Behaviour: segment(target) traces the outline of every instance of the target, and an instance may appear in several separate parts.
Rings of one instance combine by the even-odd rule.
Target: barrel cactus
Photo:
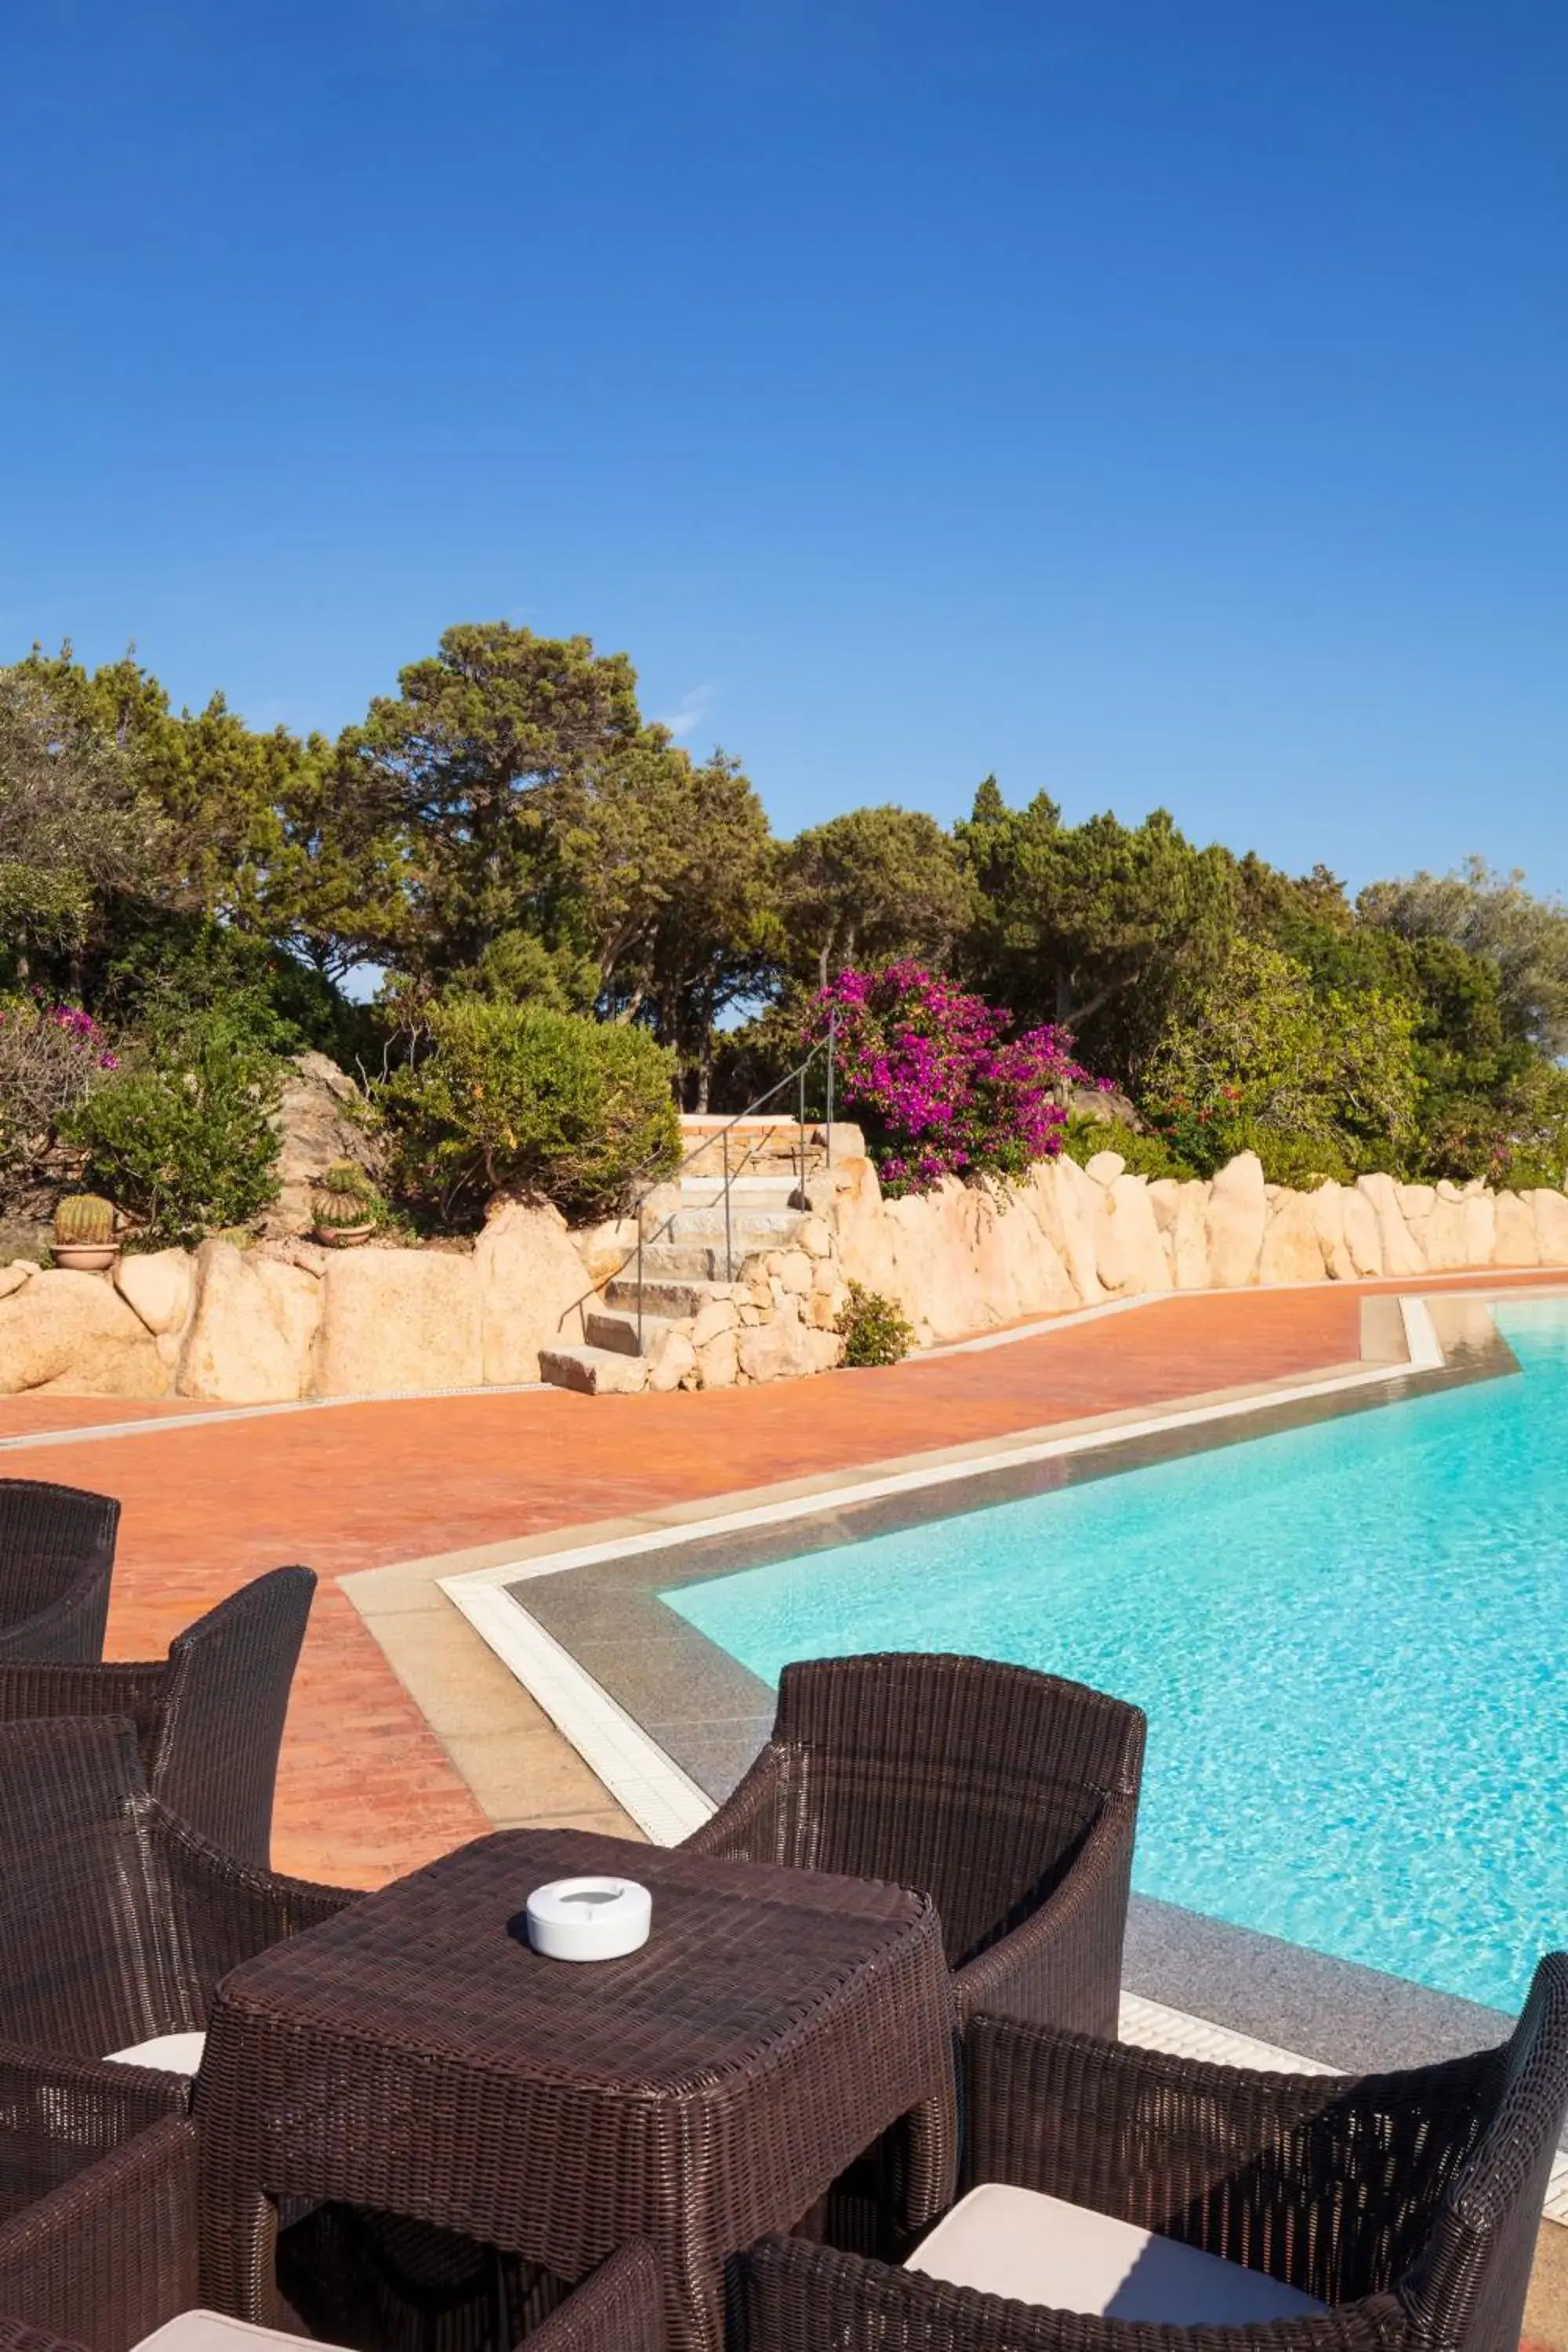
[[[53,1223],[55,1242],[63,1246],[78,1248],[107,1248],[113,1244],[115,1213],[111,1202],[99,1196],[86,1194],[64,1197],[56,1207]]]

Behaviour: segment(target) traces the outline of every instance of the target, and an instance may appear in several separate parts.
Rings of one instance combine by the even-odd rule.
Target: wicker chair
[[[0,1479],[0,1660],[70,1663],[91,1662],[101,1656],[120,1508],[118,1501],[71,1487],[37,1481]]]
[[[204,1840],[146,1791],[132,1723],[112,1718],[39,1721],[0,1727],[0,2012],[10,2040],[55,2053],[97,2060],[170,2036],[203,2033],[216,1982],[240,1961],[335,1913],[356,1897],[350,1892],[271,1875],[239,1864]]]
[[[891,1880],[931,1894],[941,1911],[961,2017],[986,2010],[1114,2039],[1145,1725],[1140,1710],[1083,1686],[1022,1668],[974,1658],[889,1654],[818,1661],[784,1667],[772,1738],[731,1795],[686,1843],[699,1853]]]
[[[317,1580],[310,1569],[293,1565],[270,1570],[227,1597],[176,1637],[164,1662],[57,1665],[0,1664],[0,1725],[45,1717],[129,1717],[136,1723],[150,1792],[216,1846],[250,1867],[267,1869],[278,1759],[289,1694]]]
[[[747,2258],[747,2352],[1515,2352],[1549,2172],[1568,2099],[1568,1954],[1544,1958],[1512,2039],[1501,2048],[1426,2068],[1368,2078],[1253,2074],[984,2017],[969,2028],[967,2186],[1007,2181],[1240,2265],[1254,2297],[1260,2274],[1325,2306],[1246,2326],[1173,2326],[1025,2303],[796,2241],[769,2241]]]
[[[121,2352],[173,2314],[198,2301],[195,2134],[184,2113],[188,2086],[168,2073],[42,2056],[0,2047],[0,2343],[10,2352],[23,2352],[23,2336],[39,2328],[79,2338],[95,2352]]]
[[[166,2074],[99,2063],[78,2063],[0,2049],[0,2352],[124,2352],[184,2314],[200,2332],[198,2127],[184,2114],[186,2085]],[[619,2251],[528,2335],[535,2352],[664,2352],[663,2301],[657,2263],[649,2248],[634,2243]],[[447,2352],[466,2339],[476,2352],[494,2344],[486,2332],[494,2307],[481,2293],[437,2340]],[[353,2340],[374,2340],[378,2313],[353,2314],[361,2323]],[[233,2352],[258,2352],[255,2330],[236,2328]]]

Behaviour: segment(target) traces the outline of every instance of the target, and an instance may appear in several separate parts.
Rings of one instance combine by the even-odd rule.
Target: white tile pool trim
[[[1429,1313],[1421,1298],[1399,1297],[1408,1359],[1229,1402],[1147,1416],[1109,1431],[1100,1428],[833,1486],[740,1509],[438,1579],[441,1590],[533,1697],[632,1818],[654,1839],[667,1843],[685,1835],[712,1811],[712,1803],[663,1748],[504,1588],[614,1559],[687,1545],[714,1535],[786,1522],[830,1508],[984,1475],[987,1471],[1130,1443],[1149,1433],[1240,1417],[1300,1400],[1390,1383],[1415,1370],[1440,1370],[1446,1360]]]

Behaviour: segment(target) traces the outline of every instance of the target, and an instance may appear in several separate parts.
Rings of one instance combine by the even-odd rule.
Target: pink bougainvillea
[[[987,1172],[1019,1175],[1031,1161],[1057,1154],[1067,1116],[1058,1096],[1068,1086],[1093,1083],[1072,1057],[1065,1036],[1048,1025],[1007,1037],[1007,1014],[916,964],[903,961],[875,971],[846,970],[815,999],[808,1034],[820,1039],[834,1022],[840,1097],[862,1123],[886,1192],[926,1191],[949,1175],[971,1179]]]

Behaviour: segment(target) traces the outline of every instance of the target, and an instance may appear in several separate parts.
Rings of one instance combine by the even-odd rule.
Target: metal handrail
[[[826,1055],[826,1115],[824,1122],[826,1165],[831,1169],[836,1058],[837,1007],[829,1007],[828,1030],[797,1066],[728,1119],[717,1134],[705,1137],[667,1174],[650,1180],[635,1198],[633,1213],[637,1218],[637,1244],[608,1279],[616,1280],[636,1256],[637,1353],[642,1354],[645,1281],[644,1264],[645,1234],[641,1217],[641,1203],[660,1182],[679,1182],[684,1171],[719,1142],[721,1149],[725,1243],[726,1281],[734,1280],[731,1202],[732,1178],[729,1163],[729,1139],[735,1127],[755,1114],[792,1085],[797,1087],[797,1123],[799,1140],[799,1187],[803,1193],[806,1179],[806,1076],[820,1056]],[[665,1220],[658,1233],[667,1233],[679,1209]]]

